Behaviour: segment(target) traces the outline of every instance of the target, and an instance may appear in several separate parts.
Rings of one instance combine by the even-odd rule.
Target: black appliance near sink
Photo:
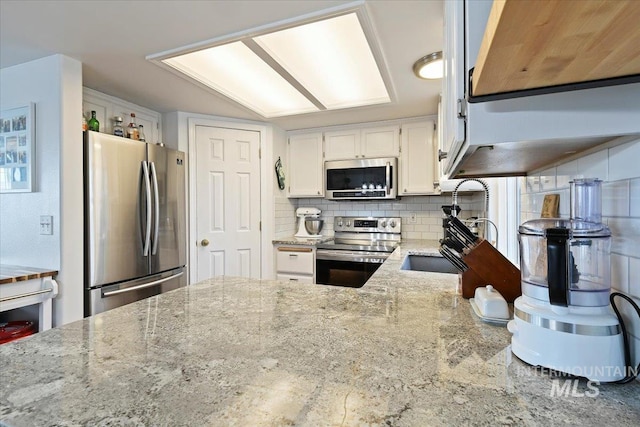
[[[318,244],[316,254],[316,283],[320,284],[358,288],[363,286],[366,282],[395,249],[401,239],[401,218],[395,217],[334,217],[334,241]]]

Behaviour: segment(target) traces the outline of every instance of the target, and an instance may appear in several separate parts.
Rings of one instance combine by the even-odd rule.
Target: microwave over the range
[[[395,199],[397,195],[397,158],[377,158],[373,159],[364,159],[325,161],[325,198],[333,200],[357,200],[380,199]]]

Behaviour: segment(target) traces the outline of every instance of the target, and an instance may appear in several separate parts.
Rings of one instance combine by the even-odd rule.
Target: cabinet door
[[[426,121],[424,122],[410,123],[402,126],[402,151],[400,161],[400,195],[409,195],[434,194],[436,191],[436,173],[437,169],[436,144],[434,137],[436,130],[435,121]]]
[[[161,117],[160,113],[156,112],[103,93],[84,87],[83,90],[83,113],[88,120],[91,116],[90,111],[95,109],[100,125],[100,132],[113,134],[114,116],[120,116],[124,119],[123,126],[126,128],[130,121],[130,112],[136,113],[136,124],[144,126],[144,130],[147,142],[162,142],[161,127]]]
[[[279,281],[296,282],[313,284],[314,283],[313,278],[313,276],[308,275],[288,274],[282,273],[278,273],[276,277],[277,280]]]
[[[284,248],[277,248],[276,262],[277,264],[277,273],[287,273],[294,274],[313,275],[314,270],[315,258],[313,251],[309,248],[299,248],[286,247]]]
[[[323,184],[322,133],[293,135],[289,137],[288,148],[288,177],[289,181],[288,190],[288,197],[321,197],[324,195]]]
[[[360,149],[361,137],[359,128],[354,130],[334,131],[326,132],[324,133],[325,153],[325,160],[337,160],[352,159],[360,157]]]
[[[464,3],[456,1],[444,1],[444,45],[443,54],[444,64],[443,91],[441,100],[442,104],[442,150],[449,154],[444,161],[445,167],[445,173],[449,173],[456,157],[456,152],[460,150],[465,139],[464,106],[466,102],[464,98],[465,88],[464,43]]]
[[[370,128],[363,129],[361,133],[361,157],[371,158],[382,157],[399,157],[399,126],[384,126],[386,127]]]

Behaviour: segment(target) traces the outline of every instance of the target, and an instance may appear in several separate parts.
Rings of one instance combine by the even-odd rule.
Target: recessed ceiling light
[[[255,111],[265,117],[271,117],[318,111],[317,107],[305,97],[280,75],[271,68],[242,42],[235,42],[178,56],[173,58],[165,59],[164,62],[187,75]]]
[[[350,14],[287,29],[258,37],[254,39],[264,50],[280,64],[328,109],[335,109],[390,102],[390,98],[363,30],[355,13]]]
[[[251,32],[252,37],[235,38],[233,42],[161,58],[161,62],[249,108],[266,118],[384,103],[392,101],[356,11],[334,17],[259,35]]]
[[[421,58],[414,63],[413,70],[416,76],[423,79],[439,79],[443,77],[444,72],[442,56],[442,50],[437,52],[431,53]]]

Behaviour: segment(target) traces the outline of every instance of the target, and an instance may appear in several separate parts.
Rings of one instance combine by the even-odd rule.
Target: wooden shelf
[[[607,0],[494,0],[473,75],[473,96],[478,96],[591,81],[624,76],[640,75],[640,0]]]

